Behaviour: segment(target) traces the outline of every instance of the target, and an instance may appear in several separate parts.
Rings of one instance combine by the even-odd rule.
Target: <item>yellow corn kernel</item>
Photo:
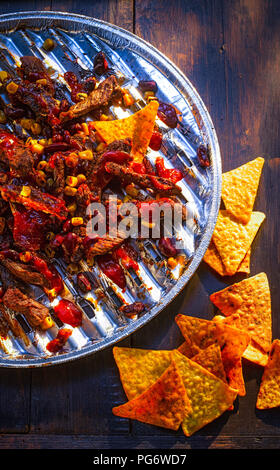
[[[158,98],[155,96],[148,96],[148,97],[146,100],[148,104],[150,101],[158,101]]]
[[[3,110],[0,110],[0,124],[5,124],[6,122],[6,116]]]
[[[66,157],[65,158],[65,163],[69,168],[73,168],[77,166],[79,158],[77,154],[73,152]]]
[[[23,118],[20,120],[20,124],[24,129],[29,130],[30,130],[32,125],[33,125],[34,121],[33,119]]]
[[[144,93],[144,97],[147,101],[147,99],[155,96],[154,92],[150,91],[147,91]]]
[[[43,160],[41,162],[40,160],[37,166],[38,171],[39,170],[43,170],[48,166],[48,162]]]
[[[128,184],[130,185],[127,185],[125,189],[128,195],[129,195],[133,197],[137,197],[139,193],[139,190],[135,188],[133,184]]]
[[[77,207],[77,205],[74,201],[73,203],[68,205],[67,208],[68,212],[72,214],[76,211]]]
[[[41,130],[41,125],[39,123],[35,122],[31,125],[31,130],[33,134],[37,135],[40,134],[42,129]]]
[[[19,256],[21,261],[25,263],[29,263],[32,257],[31,252],[27,251],[25,252],[21,252]]]
[[[9,78],[9,74],[5,71],[0,71],[0,80],[2,83]]]
[[[43,154],[44,150],[44,146],[40,144],[36,141],[35,142],[35,143],[31,145],[31,148],[32,152],[36,153],[40,155]]]
[[[100,142],[97,146],[96,150],[98,153],[104,151],[106,147],[106,144],[104,142]]]
[[[50,315],[46,316],[42,323],[40,325],[41,329],[46,330],[54,326],[54,322],[50,316],[48,316]]]
[[[132,96],[128,93],[125,93],[123,96],[123,102],[125,107],[128,107],[133,105],[134,104],[134,100]]]
[[[46,179],[47,181],[46,174],[43,172],[45,171],[39,170],[37,173],[36,177],[37,183],[38,185],[43,186],[46,184]]]
[[[79,157],[80,158],[86,160],[92,160],[93,158],[93,154],[91,150],[84,150],[86,151],[82,151],[78,153]]]
[[[40,139],[39,142],[39,144],[43,146],[47,145],[47,140],[45,139]]]
[[[28,186],[22,186],[22,189],[20,195],[24,197],[29,197],[31,193],[31,188]]]
[[[84,222],[82,217],[73,217],[71,220],[72,225],[74,226],[78,226],[83,224],[83,222]]]
[[[47,142],[48,146],[49,145],[53,143],[52,138],[49,138]]]
[[[80,269],[78,265],[74,263],[70,263],[67,267],[67,271],[71,274],[75,274],[79,272]]]
[[[43,85],[44,86],[48,84],[46,83],[48,83],[46,79],[40,79],[36,80],[36,83],[39,85]]]
[[[47,38],[44,42],[42,47],[47,51],[51,51],[54,47],[55,46],[55,42],[50,38]]]
[[[83,174],[79,174],[78,176],[77,174],[78,185],[79,185],[85,182],[86,180],[86,176]]]
[[[169,257],[171,258],[168,258],[167,262],[170,269],[174,269],[177,266],[178,262],[174,257]]]
[[[100,117],[100,121],[105,121],[109,120],[109,116],[108,116],[104,114],[103,113]]]
[[[88,136],[89,135],[89,131],[88,124],[86,123],[82,123],[82,127],[84,134]]]
[[[9,83],[6,87],[7,92],[10,94],[15,94],[17,91],[19,86],[14,82],[13,81]]]
[[[186,256],[184,255],[178,255],[177,258],[178,263],[181,265],[185,265],[186,261]]]
[[[81,101],[85,100],[88,96],[87,93],[85,93],[79,92],[81,93],[77,93],[76,96],[80,101]]]
[[[77,177],[73,176],[67,176],[66,181],[66,185],[73,187],[76,187],[78,183],[78,181]]]
[[[67,196],[75,196],[77,192],[77,188],[72,187],[68,186],[67,185],[64,189],[64,194]]]
[[[125,203],[128,202],[132,200],[132,197],[128,195],[127,195],[123,198],[123,202]]]
[[[153,222],[148,222],[144,220],[141,220],[141,224],[146,227],[151,229],[155,227],[156,224]]]

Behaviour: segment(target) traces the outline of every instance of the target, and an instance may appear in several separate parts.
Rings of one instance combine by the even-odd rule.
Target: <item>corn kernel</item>
[[[68,205],[67,208],[68,212],[72,214],[76,211],[77,207],[77,205],[74,201],[73,203]]]
[[[39,144],[44,146],[47,145],[47,140],[45,139],[40,139],[39,142]]]
[[[86,176],[83,174],[79,174],[78,176],[77,174],[78,185],[79,185],[85,182],[86,180]]]
[[[0,71],[0,80],[2,83],[9,78],[9,74],[5,71]]]
[[[146,100],[148,104],[150,101],[158,101],[158,98],[155,96],[148,96],[147,100]]]
[[[21,252],[19,256],[21,261],[25,263],[29,263],[32,257],[31,252],[27,251],[25,252]]]
[[[47,38],[44,42],[42,47],[47,51],[51,51],[54,47],[55,45],[54,41],[50,38]]]
[[[32,125],[34,122],[34,120],[26,118],[22,118],[20,121],[20,124],[24,129],[29,130],[30,130]]]
[[[3,110],[0,110],[0,124],[5,124],[6,122],[6,116]]]
[[[85,93],[79,92],[81,93],[77,93],[76,96],[77,97],[79,101],[83,101],[84,100],[88,97],[87,93]]]
[[[66,166],[70,167],[68,168],[73,168],[77,166],[78,162],[79,159],[77,154],[73,152],[74,153],[69,154],[65,159]]]
[[[37,166],[37,169],[40,170],[44,170],[48,165],[47,161],[42,160],[42,161],[39,162]]]
[[[36,83],[39,85],[43,85],[44,86],[48,84],[46,83],[48,83],[46,79],[40,79],[36,80]]]
[[[128,195],[132,196],[133,197],[137,197],[139,193],[139,190],[135,188],[133,184],[129,184],[131,185],[127,185],[125,189]]]
[[[186,256],[184,255],[178,255],[177,258],[178,263],[181,265],[185,265],[186,261]]]
[[[72,187],[68,186],[67,185],[64,189],[64,194],[67,196],[75,196],[77,192],[77,188]]]
[[[78,154],[81,159],[88,160],[93,160],[93,154],[91,150],[84,150],[86,151],[82,151],[78,153]]]
[[[103,113],[100,117],[100,121],[105,121],[109,120],[109,116],[108,116],[104,114]]]
[[[24,197],[29,197],[31,193],[31,188],[27,186],[22,186],[22,189],[20,195]]]
[[[78,181],[77,177],[73,176],[67,176],[66,181],[66,185],[73,187],[76,187],[78,183]]]
[[[7,92],[10,94],[15,94],[17,91],[19,86],[14,82],[13,81],[9,83],[6,87]]]
[[[70,263],[67,267],[67,271],[71,274],[75,274],[79,272],[80,269],[78,265],[74,263]]]
[[[82,127],[84,134],[88,136],[89,135],[89,131],[88,124],[86,123],[82,123]]]
[[[123,202],[125,203],[128,202],[132,200],[131,196],[127,195],[123,198]]]
[[[72,225],[74,226],[78,226],[83,224],[83,218],[81,217],[73,217],[71,220]]]
[[[31,148],[33,152],[38,154],[41,155],[44,151],[44,146],[43,146],[37,142],[35,140],[35,143],[31,145]]]
[[[144,97],[147,101],[147,99],[155,96],[154,92],[150,91],[147,91],[144,93]]]
[[[41,329],[46,330],[54,326],[54,322],[50,316],[48,315],[43,321],[40,325]]]
[[[125,93],[123,96],[123,102],[125,107],[128,107],[133,105],[134,104],[134,100],[132,96],[128,93]]]
[[[31,130],[33,134],[37,135],[40,134],[42,129],[41,130],[41,125],[38,123],[34,122],[31,126]]]
[[[177,265],[178,264],[177,260],[173,257],[169,257],[167,262],[170,269],[174,269]]]
[[[96,150],[98,153],[104,151],[106,147],[106,144],[104,142],[100,142],[97,146]]]

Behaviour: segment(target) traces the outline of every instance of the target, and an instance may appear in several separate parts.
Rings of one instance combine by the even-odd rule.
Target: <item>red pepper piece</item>
[[[80,309],[73,303],[70,301],[66,299],[61,299],[58,304],[54,307],[54,311],[57,317],[64,323],[71,325],[72,327],[76,327],[81,326],[82,322],[82,313]]]
[[[72,330],[64,328],[58,331],[57,336],[57,337],[48,343],[46,347],[49,352],[55,353],[59,352],[63,347],[72,333]]]
[[[183,174],[179,170],[175,169],[166,169],[164,163],[164,161],[162,157],[157,157],[156,162],[156,167],[158,174],[158,176],[165,178],[171,181],[175,184],[183,178]]]
[[[157,151],[160,149],[162,142],[162,134],[158,131],[153,131],[152,137],[151,137],[150,141],[149,146],[152,150]]]
[[[122,289],[126,288],[126,281],[124,273],[120,265],[115,261],[114,260],[110,254],[106,254],[97,257],[97,261],[100,268],[106,276],[110,279]]]

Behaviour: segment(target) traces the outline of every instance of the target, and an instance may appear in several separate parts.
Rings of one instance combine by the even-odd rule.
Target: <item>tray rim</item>
[[[23,358],[7,359],[3,356],[0,360],[0,367],[11,368],[25,368],[44,367],[68,362],[85,357],[114,345],[147,324],[167,307],[187,284],[197,269],[210,242],[215,226],[220,205],[222,180],[222,168],[220,148],[215,128],[207,108],[196,89],[182,71],[167,57],[153,45],[131,32],[118,26],[100,19],[72,13],[56,11],[35,11],[17,12],[0,15],[0,33],[3,25],[6,21],[19,22],[12,27],[6,27],[7,31],[14,29],[20,29],[20,22],[33,19],[50,20],[44,24],[50,28],[53,21],[60,20],[76,22],[83,30],[86,26],[106,28],[114,34],[118,34],[124,39],[130,38],[132,42],[144,47],[148,48],[149,54],[154,55],[166,64],[168,69],[178,78],[178,82],[187,90],[188,97],[192,99],[202,118],[209,139],[211,143],[211,154],[213,177],[213,194],[206,229],[202,235],[199,245],[192,260],[186,270],[177,282],[163,298],[160,302],[142,317],[126,326],[121,330],[103,339],[77,350],[44,358],[33,359]]]

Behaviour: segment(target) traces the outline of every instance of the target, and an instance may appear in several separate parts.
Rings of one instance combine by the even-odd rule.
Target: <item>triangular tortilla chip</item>
[[[195,362],[200,365],[206,369],[221,380],[226,382],[226,376],[222,359],[221,351],[220,346],[214,343],[191,358],[191,360]]]
[[[273,341],[269,356],[269,358],[263,374],[259,391],[257,399],[256,407],[259,409],[263,409],[272,408],[280,406],[280,340],[278,339]]]
[[[239,362],[250,341],[250,337],[248,333],[227,325],[220,321],[216,320],[211,321],[184,315],[177,315],[175,319],[184,337],[189,350],[193,352],[192,357],[196,354],[213,344],[219,344],[221,351],[222,359],[227,378],[231,387],[233,378],[236,385],[236,377],[239,376],[239,383],[244,383],[242,374],[240,372]],[[244,387],[241,387],[240,394],[244,394]]]
[[[205,254],[203,259],[208,265],[222,276],[227,276],[228,274],[224,265],[217,249],[212,239]],[[238,267],[236,272],[244,273],[249,274],[250,272],[250,265],[251,249],[250,247],[245,256]]]
[[[181,377],[178,372],[176,364],[172,360],[171,364],[160,377],[160,378],[139,396],[118,407],[113,408],[113,413],[117,416],[134,419],[150,424],[170,429],[177,430],[185,417],[191,412],[191,406]]]
[[[222,176],[222,198],[226,208],[230,214],[231,214],[238,220],[244,224],[247,224],[250,220],[258,188],[261,174],[264,162],[263,158],[259,157],[235,169],[225,173]]]
[[[131,154],[136,162],[141,162],[146,154],[147,150],[153,131],[159,103],[155,100],[153,100],[142,109],[134,114],[126,118],[110,121],[95,121],[93,124],[96,130],[103,140],[108,144],[112,143],[113,141],[128,138],[132,139],[132,145]]]
[[[246,392],[244,380],[242,366],[242,358],[240,358],[231,369],[229,369],[227,377],[228,378],[228,382],[231,388],[238,390],[238,395],[241,396],[245,396]]]
[[[232,389],[225,383],[202,367],[198,364],[187,358],[179,352],[175,350],[172,354],[181,376],[190,401],[192,410],[188,415],[184,417],[182,425],[183,430],[186,436],[189,436],[218,417],[231,406],[237,395],[237,391]]]
[[[170,351],[163,351],[139,349],[134,348],[114,347],[113,350],[114,357],[119,370],[121,381],[125,392],[129,400],[135,398],[151,386],[165,370],[170,365],[171,359]]]
[[[213,235],[213,240],[224,265],[228,275],[232,275],[235,274],[238,267],[248,251],[262,222],[265,218],[265,214],[258,212],[253,212],[250,220],[246,226],[236,220],[225,210],[220,210]]]
[[[248,332],[251,338],[266,352],[270,350],[272,334],[271,319],[271,306],[270,291],[267,277],[265,273],[260,273],[258,275],[245,279],[211,295],[210,299],[227,318],[224,323]]]

